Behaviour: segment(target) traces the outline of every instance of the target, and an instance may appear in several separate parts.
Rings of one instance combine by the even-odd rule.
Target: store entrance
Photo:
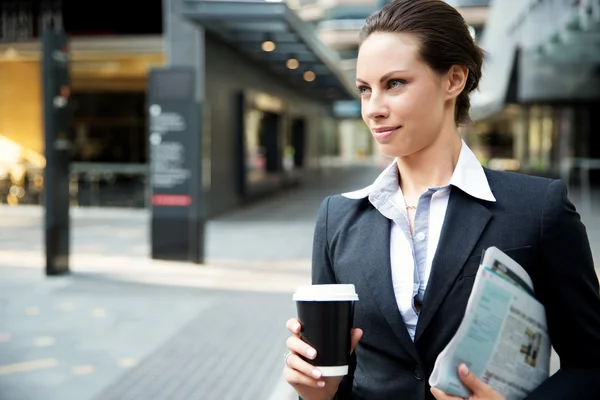
[[[145,93],[95,92],[76,92],[71,96],[72,120],[70,135],[72,145],[71,156],[71,194],[74,202],[78,205],[144,207],[146,202],[145,195],[145,188],[147,177],[147,152],[145,107],[146,99]]]

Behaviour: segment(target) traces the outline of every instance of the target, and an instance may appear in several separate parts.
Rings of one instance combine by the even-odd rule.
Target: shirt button
[[[418,381],[422,381],[424,378],[423,370],[422,369],[419,365],[415,365],[413,371],[414,376]]]
[[[425,234],[423,232],[419,232],[416,237],[418,241],[423,241],[425,238]]]

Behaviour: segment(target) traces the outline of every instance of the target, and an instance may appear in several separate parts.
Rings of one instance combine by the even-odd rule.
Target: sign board
[[[204,257],[204,206],[201,177],[201,127],[200,123],[201,107],[194,99],[195,78],[193,69],[179,68],[153,69],[149,76],[148,107],[148,129],[152,218],[151,229],[152,258],[163,259],[202,262]]]
[[[174,104],[162,104],[152,104],[149,109],[150,119],[150,133],[149,138],[151,157],[151,179],[153,191],[151,203],[156,206],[189,207],[192,203],[190,192],[190,182],[191,174],[189,158],[186,153],[187,131],[188,111],[194,112],[196,110],[187,110],[185,104],[183,109]],[[186,209],[178,208],[178,211]]]

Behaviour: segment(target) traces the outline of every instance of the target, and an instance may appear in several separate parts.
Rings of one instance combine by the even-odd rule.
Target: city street
[[[564,222],[575,215],[569,207],[561,208],[531,180],[493,178],[494,206],[476,165],[463,158],[453,166],[462,187],[419,197],[430,186],[444,187],[461,138],[485,168],[562,178],[587,232],[596,274],[600,277],[600,117],[600,0],[378,0],[150,0],[140,7],[127,7],[125,1],[0,0],[0,400],[298,400],[298,395],[282,376],[287,352],[287,321],[297,315],[294,291],[310,282],[315,219],[325,197],[366,188],[396,156],[400,159],[402,199],[386,196],[397,184],[368,195],[386,217],[365,200],[328,201],[328,220],[316,243],[321,254],[324,235],[337,282],[359,284],[356,327],[364,329],[352,390],[361,398],[403,400],[425,388],[437,354],[451,332],[470,316],[476,327],[464,331],[475,341],[457,345],[482,359],[453,354],[484,380],[499,377],[506,388],[493,387],[501,392],[526,390],[525,383],[503,377],[488,367],[511,367],[520,378],[534,382],[535,367],[547,367],[549,341],[561,349],[563,370],[580,360],[600,357],[588,348],[574,356],[562,351],[559,332],[545,337],[541,320],[514,302],[528,303],[530,291],[507,295],[494,286],[483,301],[487,314],[462,307],[469,298],[483,247],[494,246],[511,253],[532,274],[534,294],[546,304],[547,325],[569,329],[573,343],[586,344],[577,328],[594,331],[595,304],[578,277],[594,275],[584,239]],[[303,338],[318,349],[317,367],[328,363],[319,340],[308,334],[311,318],[302,314]],[[415,217],[413,227],[386,219],[390,203]],[[394,349],[407,325],[418,352]],[[526,286],[497,263],[488,266],[509,285]],[[560,358],[552,349],[550,376],[560,369]],[[203,263],[151,259],[166,254]],[[443,219],[451,191],[451,218]],[[524,319],[501,318],[502,310]],[[68,258],[64,228],[69,221]],[[484,365],[484,354],[500,354]],[[411,321],[421,320],[412,333]]]
[[[360,168],[344,169],[332,168],[321,175],[312,177],[305,186],[210,221],[207,227],[206,265],[153,261],[148,258],[148,214],[146,210],[72,209],[72,275],[49,278],[43,276],[43,220],[41,207],[0,208],[0,400],[86,400],[181,399],[224,400],[228,399],[288,400],[293,394],[281,377],[286,332],[284,322],[296,313],[291,295],[297,285],[309,282],[310,255],[314,220],[319,203],[324,196],[363,186],[376,177],[377,169]],[[581,210],[593,247],[596,261],[600,260],[600,207],[597,201],[594,210]]]

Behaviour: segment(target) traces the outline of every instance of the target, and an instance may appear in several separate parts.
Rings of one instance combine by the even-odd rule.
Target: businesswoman
[[[286,325],[292,333],[288,340],[283,376],[304,400],[339,399],[393,400],[456,399],[427,385],[436,358],[455,333],[461,322],[483,251],[495,245],[521,264],[531,277],[539,300],[545,305],[551,341],[560,358],[560,369],[526,399],[600,399],[600,307],[599,286],[585,229],[561,181],[485,169],[459,135],[457,127],[468,120],[470,93],[477,88],[482,69],[482,52],[474,42],[460,13],[441,0],[395,0],[368,18],[362,30],[357,65],[356,84],[362,98],[362,116],[382,152],[395,160],[370,186],[358,191],[325,198],[319,211],[314,238],[312,280],[314,284],[353,283],[361,300],[356,305],[352,364],[345,378],[324,378],[298,355],[314,358],[314,351],[299,338],[300,321],[291,318]],[[456,372],[473,393],[472,399],[503,399],[461,364]]]

